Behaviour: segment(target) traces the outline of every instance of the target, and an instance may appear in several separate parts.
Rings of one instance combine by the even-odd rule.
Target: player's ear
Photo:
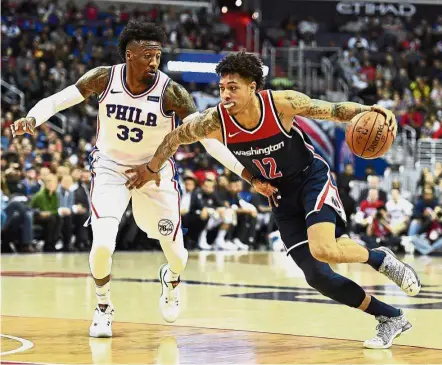
[[[132,56],[131,51],[127,49],[125,53],[126,60],[130,60]]]
[[[255,93],[256,91],[257,85],[255,81],[254,80],[251,84],[250,82],[250,87],[251,93]]]

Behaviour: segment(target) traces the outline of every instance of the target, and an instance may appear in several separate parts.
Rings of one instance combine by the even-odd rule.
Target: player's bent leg
[[[90,270],[96,284],[96,293],[98,304],[94,312],[94,317],[89,332],[91,337],[112,337],[112,320],[114,312],[113,306],[110,299],[110,277],[112,261],[112,256],[115,248],[119,222],[116,218],[100,218],[92,217],[93,240],[92,247],[89,257]]]
[[[367,263],[378,271],[382,273],[399,286],[407,295],[414,296],[420,292],[421,284],[418,275],[409,265],[402,262],[396,258],[392,251],[385,247],[369,250],[351,239],[347,237],[342,237],[335,240],[336,230],[336,225],[330,217],[333,213],[332,208],[325,206],[320,212],[310,215],[307,219],[307,232],[309,244],[313,257],[320,261],[328,263]]]
[[[134,217],[137,224],[143,231],[147,233],[148,237],[159,240],[168,263],[160,267],[159,273],[159,277],[161,285],[160,306],[160,311],[166,322],[174,322],[178,317],[180,310],[180,299],[179,290],[180,276],[186,265],[188,257],[188,253],[184,246],[179,209],[179,193],[174,182],[171,168],[166,168],[162,170],[162,183],[160,187],[152,186],[145,186],[141,189],[132,191],[132,202]]]

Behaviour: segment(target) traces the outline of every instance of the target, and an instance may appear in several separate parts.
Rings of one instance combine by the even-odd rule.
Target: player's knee
[[[319,261],[327,263],[335,263],[339,256],[338,254],[335,239],[331,242],[326,242],[324,241],[320,242],[314,241],[309,243],[310,249],[313,257]]]
[[[335,227],[328,224],[321,223],[310,227],[308,230],[308,237],[309,247],[313,257],[319,261],[329,263],[335,263],[339,256],[337,248],[336,240],[334,236],[334,230],[329,229]]]
[[[92,225],[93,233],[93,241],[89,259],[89,261],[91,272],[94,278],[101,279],[109,275],[111,270],[112,258],[116,243],[116,238],[118,231],[118,221],[113,218],[101,218],[93,221]]]
[[[91,273],[94,278],[99,279],[104,278],[110,274],[112,261],[113,247],[110,245],[103,242],[96,243],[94,242],[89,257],[89,261]]]

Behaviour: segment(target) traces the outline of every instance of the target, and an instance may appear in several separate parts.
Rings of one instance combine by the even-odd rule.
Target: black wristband
[[[158,173],[158,171],[156,172],[151,169],[147,163],[146,166],[147,170],[154,174]]]

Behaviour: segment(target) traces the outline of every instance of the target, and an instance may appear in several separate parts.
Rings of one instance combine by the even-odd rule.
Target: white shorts
[[[139,228],[146,232],[150,238],[159,239],[170,239],[174,241],[181,227],[180,204],[180,195],[176,173],[176,169],[173,160],[168,160],[160,173],[161,177],[161,182],[158,188],[153,181],[146,184],[140,189],[129,190],[125,185],[128,179],[125,171],[133,167],[119,164],[101,157],[98,151],[91,154],[91,171],[92,175],[91,190],[91,209],[93,217],[92,221],[96,219],[108,217],[116,218],[120,222],[131,198],[134,218]]]

